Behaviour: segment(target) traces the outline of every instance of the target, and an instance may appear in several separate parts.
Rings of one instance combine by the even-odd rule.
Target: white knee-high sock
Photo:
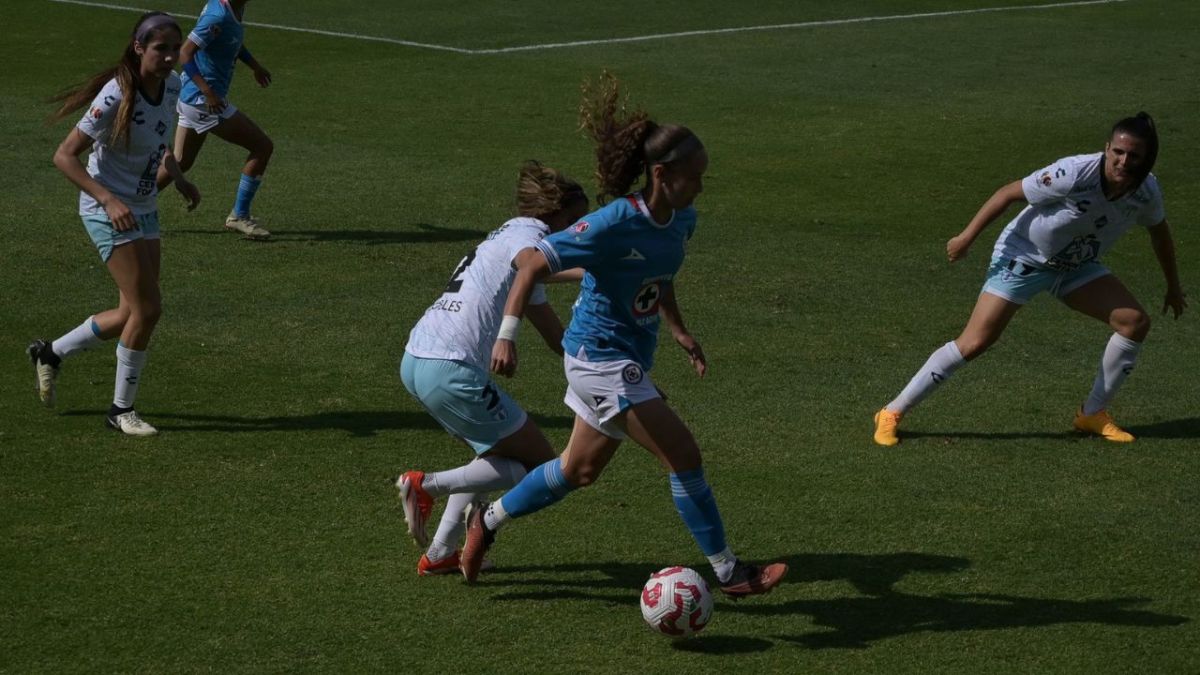
[[[133,408],[140,381],[140,376],[147,359],[147,351],[130,350],[119,342],[116,349],[117,365],[113,405],[120,408]]]
[[[902,391],[897,398],[884,407],[889,411],[903,413],[916,405],[925,398],[960,367],[966,363],[954,341],[950,341],[932,353],[925,363]]]
[[[448,499],[446,507],[430,547],[426,550],[426,555],[431,562],[436,562],[445,558],[455,551],[465,528],[464,514],[467,507],[479,496],[475,493],[464,492],[452,494]]]
[[[99,337],[99,328],[94,321],[93,315],[77,327],[52,342],[51,348],[55,355],[61,358],[65,358],[73,354],[95,346],[101,343],[103,339]]]
[[[439,472],[427,473],[422,483],[422,488],[432,496],[465,492],[483,492],[508,489],[517,484],[527,474],[523,464],[509,458],[492,456],[482,456],[458,468]]]
[[[1142,344],[1114,332],[1110,338],[1104,351],[1092,389],[1083,406],[1083,414],[1090,415],[1106,409],[1127,377],[1132,371]]]

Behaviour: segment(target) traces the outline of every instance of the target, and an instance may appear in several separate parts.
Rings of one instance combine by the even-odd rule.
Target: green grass
[[[116,300],[113,285],[75,216],[75,192],[49,162],[69,124],[44,127],[45,97],[115,59],[135,14],[35,1],[6,9],[0,188],[8,224],[0,299],[0,672],[144,671],[685,672],[1195,672],[1200,670],[1200,494],[1196,316],[1157,323],[1114,412],[1141,439],[1125,448],[1069,434],[1069,417],[1087,390],[1109,329],[1042,298],[1021,313],[999,345],[906,419],[907,441],[890,451],[870,443],[870,416],[967,319],[998,224],[960,265],[946,265],[942,248],[995,188],[1063,155],[1099,150],[1112,120],[1144,108],[1157,116],[1164,142],[1158,166],[1187,288],[1196,288],[1195,215],[1200,207],[1195,121],[1200,6],[1168,0],[708,36],[491,56],[465,55],[250,27],[247,43],[276,77],[267,91],[239,72],[231,98],[276,140],[276,156],[255,207],[276,240],[263,246],[235,240],[218,227],[232,200],[240,152],[211,141],[192,173],[206,200],[190,215],[175,194],[163,196],[165,314],[156,333],[138,407],[164,433],[144,442],[102,430],[114,369],[110,346],[73,358],[63,371],[57,411],[37,407],[23,347],[31,337],[55,337]],[[644,630],[635,603],[646,574],[670,563],[708,569],[673,510],[665,478],[647,453],[627,445],[598,485],[506,530],[493,553],[500,570],[468,588],[456,579],[419,579],[389,477],[406,468],[444,469],[468,458],[402,389],[395,372],[408,332],[466,250],[510,214],[516,166],[532,156],[587,180],[592,150],[573,129],[579,83],[607,66],[656,117],[697,129],[712,153],[698,230],[677,286],[685,315],[710,357],[711,376],[698,381],[674,346],[664,343],[654,375],[699,439],[735,550],[750,558],[790,561],[789,581],[770,596],[734,603],[721,599],[704,635],[676,646]],[[251,2],[248,20],[475,48],[1027,3],[1020,0],[692,3],[411,3]],[[505,384],[561,448],[570,429],[560,365],[527,334],[521,376]],[[1145,234],[1130,233],[1106,261],[1157,316],[1164,286]],[[199,0],[169,0],[162,8],[194,14]],[[551,296],[565,317],[573,294],[560,287]]]

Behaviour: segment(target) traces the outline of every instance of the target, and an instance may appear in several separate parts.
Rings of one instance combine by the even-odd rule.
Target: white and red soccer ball
[[[663,569],[651,575],[643,588],[640,603],[643,618],[652,630],[673,638],[684,638],[699,632],[709,623],[713,609],[713,600],[708,585],[701,575],[689,568],[676,566]]]

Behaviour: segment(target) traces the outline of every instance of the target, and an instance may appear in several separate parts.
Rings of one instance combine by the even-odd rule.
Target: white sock
[[[1084,415],[1091,415],[1107,408],[1126,378],[1132,371],[1142,344],[1114,332],[1106,345],[1092,389],[1083,406]]]
[[[456,549],[465,528],[464,515],[465,510],[478,496],[473,493],[455,493],[448,498],[446,507],[432,542],[426,552],[427,558],[432,562],[437,562],[451,555]]]
[[[100,344],[104,340],[98,336],[99,328],[94,321],[94,316],[91,316],[80,325],[52,342],[50,347],[54,353],[61,358],[65,358],[73,354]]]
[[[484,492],[498,490],[505,490],[514,486],[525,476],[526,470],[521,463],[508,458],[495,456],[482,456],[460,467],[446,471],[427,473],[422,483],[422,488],[432,496],[468,492]]]
[[[122,408],[132,408],[138,390],[141,372],[145,365],[147,358],[147,352],[128,349],[119,342],[116,349],[117,365],[113,405]]]
[[[730,548],[726,547],[723,551],[707,557],[718,579],[722,583],[728,581],[737,563],[737,558],[732,552]]]
[[[903,413],[916,405],[925,398],[960,367],[966,363],[954,341],[950,341],[934,352],[902,391],[897,398],[885,406],[885,409],[894,412]]]
[[[490,504],[485,513],[483,518],[485,526],[493,532],[497,530],[503,525],[510,520],[510,517],[503,507],[499,498]]]

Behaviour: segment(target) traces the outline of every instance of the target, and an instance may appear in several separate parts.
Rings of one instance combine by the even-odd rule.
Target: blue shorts
[[[1072,270],[1057,270],[1032,266],[1012,259],[996,257],[992,259],[982,291],[1020,305],[1025,304],[1040,292],[1047,291],[1060,299],[1095,279],[1111,274],[1110,270],[1098,262],[1089,261]]]
[[[465,441],[479,454],[489,451],[501,440],[518,431],[526,423],[527,415],[511,397],[492,381],[488,375],[476,367],[460,361],[420,358],[405,352],[401,363],[400,374],[404,386],[450,434]]]
[[[134,216],[138,227],[124,232],[117,231],[111,222],[105,214],[82,215],[81,218],[86,229],[104,262],[109,260],[115,248],[139,239],[160,239],[160,224],[157,212]]]

